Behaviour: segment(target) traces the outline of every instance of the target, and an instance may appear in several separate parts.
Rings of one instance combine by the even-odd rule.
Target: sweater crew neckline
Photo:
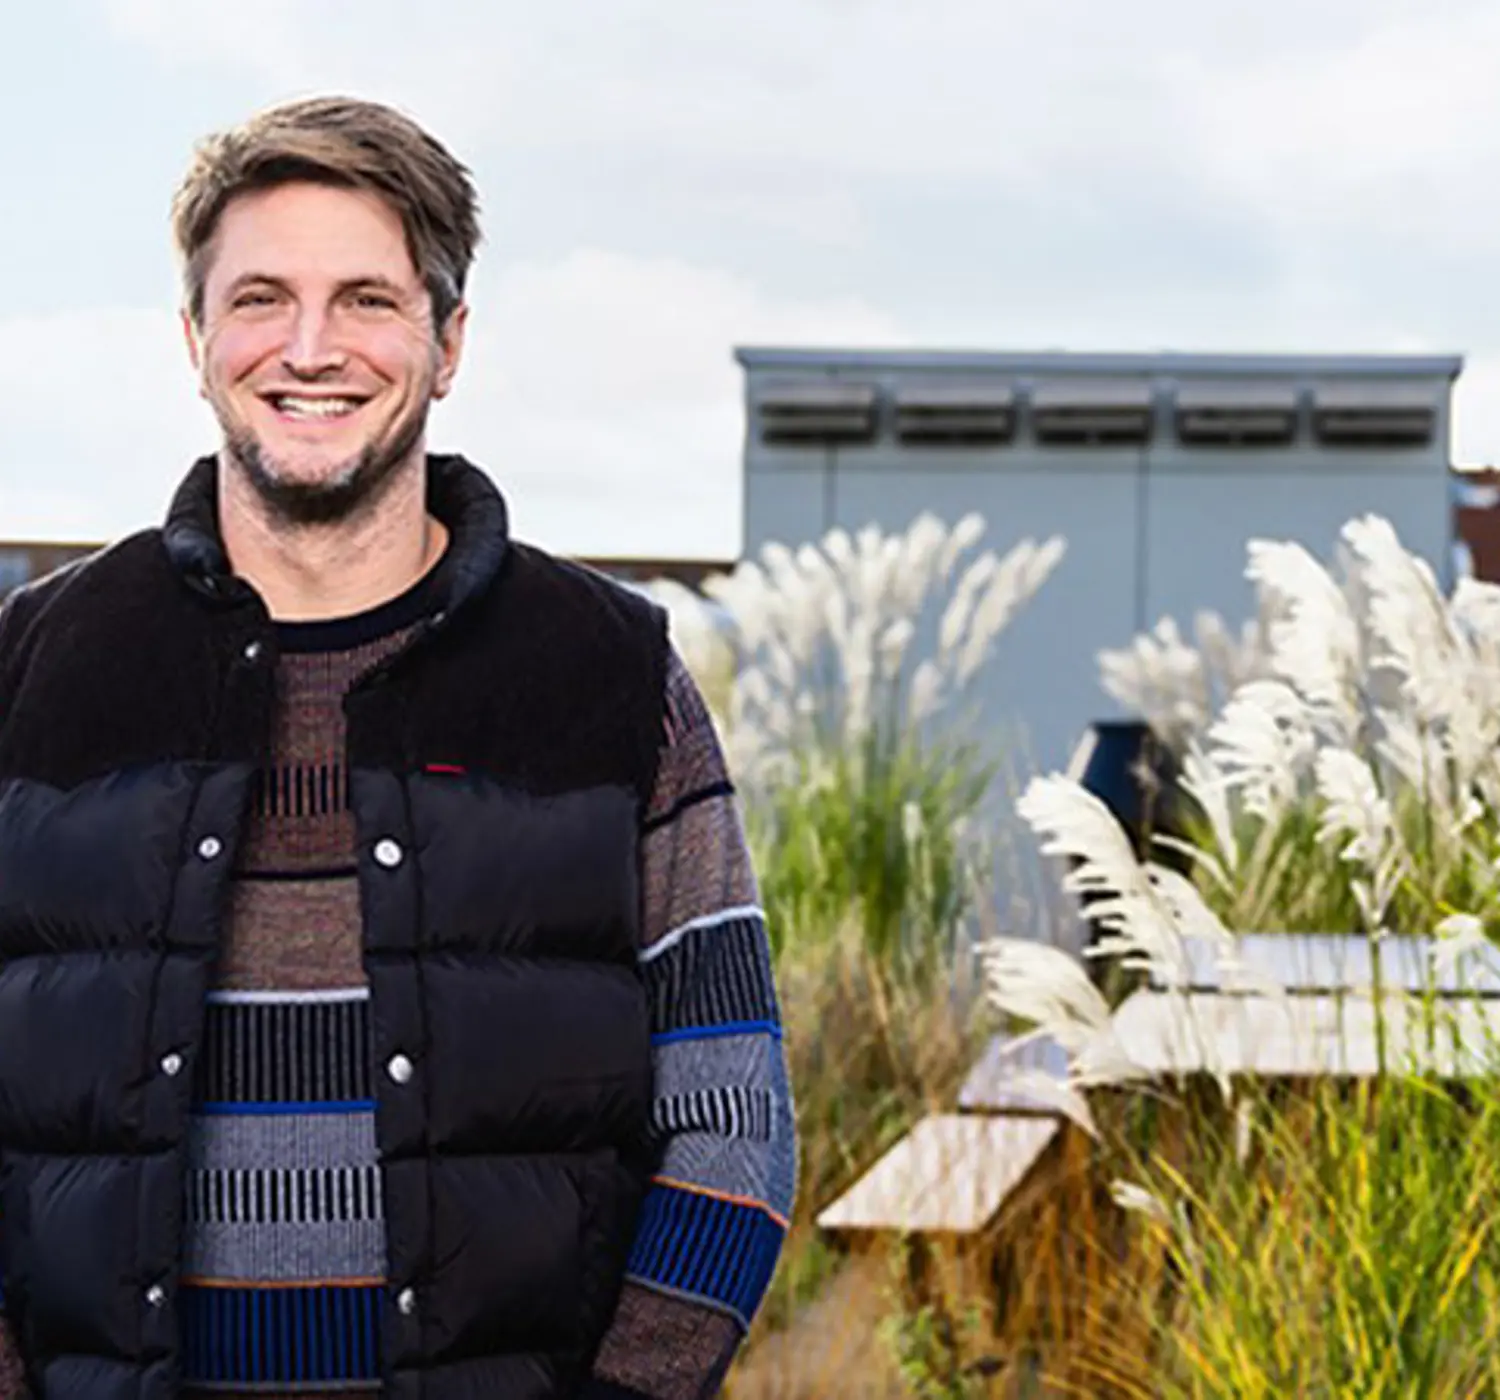
[[[300,621],[275,621],[274,626],[278,647],[282,652],[302,654],[343,652],[365,646],[416,625],[437,611],[437,580],[444,555],[439,557],[421,577],[400,594],[369,609],[341,617]]]

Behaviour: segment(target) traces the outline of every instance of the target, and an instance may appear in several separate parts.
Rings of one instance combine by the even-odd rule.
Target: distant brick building
[[[0,597],[14,589],[98,548],[95,544],[71,542],[46,542],[0,541]]]
[[[1456,471],[1453,475],[1453,510],[1455,550],[1455,572],[1461,575],[1467,574],[1486,582],[1500,583],[1500,470],[1487,468],[1482,470]]]

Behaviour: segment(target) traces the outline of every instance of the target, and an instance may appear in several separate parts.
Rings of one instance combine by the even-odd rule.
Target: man
[[[284,104],[202,144],[173,205],[188,348],[223,439],[183,480],[164,522],[12,596],[0,616],[0,1206],[11,1391],[52,1400],[161,1400],[178,1395],[343,1396],[473,1400],[583,1395],[683,1400],[714,1393],[771,1277],[793,1197],[793,1130],[765,930],[722,756],[704,705],[667,638],[662,612],[619,586],[508,538],[504,500],[479,468],[425,451],[427,409],[451,390],[464,345],[465,281],[479,232],[469,171],[403,115],[362,101],[323,99]]]

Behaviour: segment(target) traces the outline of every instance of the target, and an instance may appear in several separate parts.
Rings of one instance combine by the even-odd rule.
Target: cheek
[[[220,330],[204,345],[203,358],[204,374],[213,382],[229,387],[248,375],[274,352],[277,341],[275,334],[265,328],[238,326]]]
[[[429,339],[393,328],[388,332],[375,333],[367,337],[361,347],[366,363],[378,374],[393,384],[419,384],[429,378],[434,364],[433,348]]]

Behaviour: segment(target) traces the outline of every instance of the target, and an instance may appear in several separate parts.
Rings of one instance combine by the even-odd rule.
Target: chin
[[[272,515],[290,525],[333,525],[364,513],[383,497],[410,455],[406,442],[352,444],[309,453],[305,444],[281,445],[248,434],[227,441],[228,450],[249,485]],[[420,428],[412,440],[420,441]]]

